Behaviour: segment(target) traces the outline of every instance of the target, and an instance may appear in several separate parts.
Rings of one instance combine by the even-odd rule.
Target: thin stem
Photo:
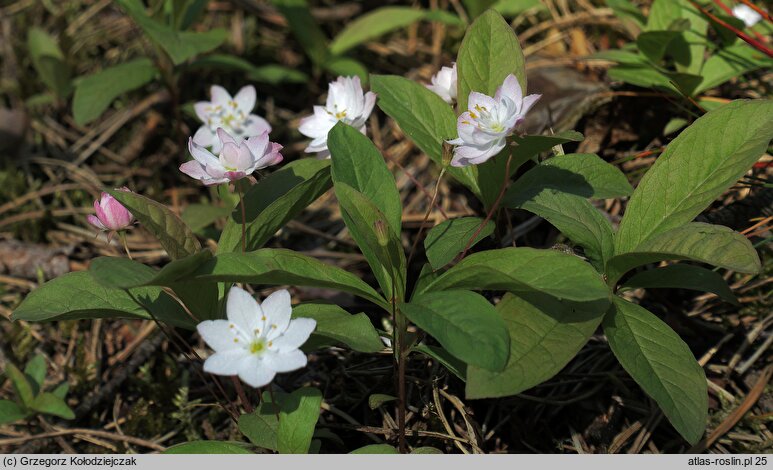
[[[253,413],[253,408],[247,397],[245,392],[237,376],[230,376],[238,395],[243,407],[247,413]]]
[[[414,241],[406,264],[409,266],[417,248],[418,243],[421,238],[426,223],[433,208],[434,207],[438,192],[440,183],[446,171],[446,167],[443,167],[437,179],[431,199],[421,224],[420,223],[419,231]]]
[[[508,186],[510,179],[510,166],[512,159],[512,153],[510,153],[506,162],[504,180],[497,198],[487,214],[486,217],[472,236],[468,241],[460,256],[458,257],[457,262],[462,260],[466,255],[468,251],[481,232],[488,223],[499,206]]]
[[[267,387],[272,404],[275,410],[275,416],[278,422],[280,420],[279,407],[279,405],[274,398],[273,389],[270,383]]]
[[[235,184],[239,197],[239,203],[241,211],[242,221],[241,225],[242,231],[241,244],[243,253],[247,252],[246,251],[246,210],[244,202],[242,189],[241,184],[241,180],[238,180]]]
[[[119,233],[119,237],[121,240],[126,253],[128,258],[131,260],[133,259],[130,252],[127,242],[125,233],[124,231],[120,231]]]
[[[406,417],[405,369],[404,340],[407,331],[407,327],[405,319],[401,313],[397,311],[396,304],[394,280],[392,286],[391,306],[394,324],[394,331],[393,338],[398,372],[397,377],[398,399],[397,407],[398,433],[398,448],[401,453],[407,453],[407,447],[405,439],[406,433],[405,425]]]

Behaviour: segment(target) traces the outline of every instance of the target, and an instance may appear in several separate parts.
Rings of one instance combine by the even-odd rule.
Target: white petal
[[[203,369],[206,372],[218,375],[236,375],[238,372],[238,365],[242,359],[249,355],[247,351],[242,349],[218,352],[217,352],[206,359]]]
[[[373,109],[376,102],[377,96],[374,92],[367,92],[364,97],[364,105],[363,109],[361,113],[361,117],[365,120],[369,117]]]
[[[288,352],[298,348],[305,343],[316,326],[316,321],[308,318],[298,318],[290,321],[288,328],[281,336],[273,340],[273,347],[279,352]]]
[[[223,128],[218,128],[216,132],[219,139],[222,145],[223,144],[224,145],[229,143],[234,144],[238,144],[237,140]]]
[[[243,350],[243,345],[233,340],[237,337],[234,329],[230,328],[229,322],[225,320],[208,320],[202,322],[197,325],[197,330],[209,347],[218,352],[234,350]]]
[[[262,311],[256,300],[246,291],[234,285],[230,290],[228,295],[226,308],[228,319],[234,324],[239,327],[246,333],[252,334],[257,329],[263,327],[262,316]]]
[[[245,137],[251,137],[258,136],[265,132],[271,132],[272,128],[270,124],[263,118],[259,116],[254,114],[250,114],[245,122],[246,122],[242,131]]]
[[[213,105],[227,106],[229,100],[231,100],[231,96],[226,89],[222,87],[214,84],[211,88],[211,96]]]
[[[204,101],[201,101],[194,104],[194,109],[197,116],[200,120],[206,124],[210,114],[208,110],[212,105],[212,103]]]
[[[494,99],[488,96],[478,92],[470,92],[468,99],[468,109],[474,113],[478,113],[476,107],[485,108],[491,110],[496,107],[497,103]]]
[[[193,137],[193,141],[198,145],[204,147],[208,147],[212,146],[216,136],[207,126],[201,126],[196,132]]]
[[[307,357],[301,350],[296,349],[294,350],[282,353],[267,353],[262,357],[262,361],[271,369],[279,373],[289,372],[300,369],[306,366],[307,362]]]
[[[202,146],[196,144],[193,138],[189,138],[189,143],[188,148],[190,153],[196,161],[205,166],[213,164],[218,161],[217,157],[216,157]]]
[[[328,133],[337,122],[326,114],[322,115],[315,110],[315,114],[302,118],[300,122],[299,132],[307,137],[314,138],[326,137]]]
[[[267,318],[268,338],[273,339],[286,331],[289,325],[292,311],[290,295],[288,291],[283,289],[272,293],[261,303],[261,308]]]
[[[495,100],[498,101],[504,97],[511,99],[514,103],[520,103],[523,98],[522,90],[520,84],[517,79],[513,74],[509,74],[505,79],[502,85],[496,90]]]
[[[238,107],[245,115],[250,113],[255,106],[256,100],[256,91],[253,85],[249,85],[240,89],[235,96],[234,100],[237,104]]]
[[[269,384],[273,379],[276,373],[275,371],[269,368],[265,362],[261,360],[255,355],[249,355],[238,362],[238,377],[247,384],[255,388],[262,387]]]
[[[533,94],[525,97],[523,100],[520,112],[521,117],[524,117],[528,111],[532,108],[541,97],[543,95],[537,94]]]

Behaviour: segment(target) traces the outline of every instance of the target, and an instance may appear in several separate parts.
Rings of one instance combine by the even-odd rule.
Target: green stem
[[[119,238],[120,238],[128,258],[131,260],[133,259],[129,250],[126,238],[126,236],[124,231],[120,231],[119,234]]]
[[[239,203],[241,211],[242,221],[241,225],[242,231],[241,241],[242,251],[244,254],[246,251],[246,210],[244,202],[242,189],[241,184],[241,180],[238,180],[235,184],[239,197]]]

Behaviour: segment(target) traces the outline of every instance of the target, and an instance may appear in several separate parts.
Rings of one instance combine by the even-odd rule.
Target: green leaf
[[[150,310],[158,320],[189,329],[195,328],[195,323],[174,299],[157,287],[140,287],[126,291],[119,289],[106,287],[97,282],[89,272],[71,272],[49,281],[30,293],[13,313],[12,320],[45,321],[76,319],[111,318],[128,318],[151,319],[146,309]]]
[[[419,447],[414,449],[411,453],[412,454],[444,454],[442,451],[434,447],[426,446],[422,446],[424,447]]]
[[[221,253],[202,265],[193,273],[179,281],[190,279],[205,281],[230,282],[241,282],[271,285],[286,285],[331,288],[354,294],[372,302],[388,310],[390,305],[371,287],[357,276],[342,269],[328,265],[314,258],[293,251],[281,249],[263,249],[245,253]]]
[[[698,442],[706,429],[708,414],[708,397],[706,376],[687,345],[670,327],[644,308],[615,297],[612,306],[603,321],[603,327],[611,348],[623,367],[648,395],[656,401],[665,415],[680,434],[691,444]]]
[[[648,64],[641,65],[625,64],[608,69],[608,77],[613,80],[623,81],[638,86],[646,88],[651,88],[664,91],[681,96],[684,92],[689,95],[694,95],[697,88],[703,79],[700,75],[670,72],[662,72]]]
[[[386,164],[382,155],[368,137],[352,127],[342,122],[338,122],[330,131],[328,135],[328,146],[331,153],[332,171],[332,178],[335,185],[342,182],[361,193],[373,203],[385,216],[392,230],[398,235],[401,231],[402,205],[394,177]]]
[[[482,14],[485,11],[497,2],[494,0],[462,0],[463,3],[468,14],[471,18],[475,18]]]
[[[515,17],[528,10],[536,7],[540,7],[544,8],[539,0],[499,0],[493,5],[493,9],[500,13],[502,15],[510,18]]]
[[[406,285],[406,259],[400,238],[388,223],[388,218],[364,195],[343,182],[336,182],[334,186],[341,210],[341,214],[353,238],[368,262],[386,298],[394,297],[401,300],[404,296]]]
[[[28,377],[32,379],[38,390],[42,388],[44,380],[46,375],[47,369],[45,358],[43,355],[38,354],[28,361],[25,367],[24,372]]]
[[[205,32],[199,32],[177,31],[166,25],[148,16],[141,1],[137,0],[115,0],[126,12],[154,42],[168,54],[174,65],[178,65],[197,55],[214,49],[220,46],[227,39],[227,31],[223,29],[215,29]]]
[[[438,340],[441,345],[454,356],[468,364],[495,371],[502,370],[506,364],[509,352],[509,339],[504,322],[495,309],[484,297],[473,292],[460,290],[450,290],[442,292],[433,292],[415,296],[410,303],[399,303],[399,309],[411,321]]]
[[[673,31],[659,30],[657,31],[647,31],[640,34],[636,39],[637,46],[640,52],[652,61],[658,63],[663,58],[670,43],[682,35],[680,31]]]
[[[244,414],[239,417],[238,424],[240,432],[246,436],[255,446],[270,450],[277,451],[277,430],[279,423],[277,417],[279,410],[279,406],[271,402],[269,393],[263,393],[264,400],[258,405],[252,413]]]
[[[501,397],[515,395],[542,383],[554,376],[572,359],[587,342],[602,320],[608,306],[607,301],[583,303],[563,301],[542,294],[533,293],[516,295],[506,294],[496,306],[497,313],[503,318],[510,336],[510,355],[504,370],[500,372],[494,372],[472,366],[467,369],[466,397],[470,399]]]
[[[418,352],[436,361],[442,365],[463,382],[466,381],[467,369],[467,364],[453,356],[448,351],[441,347],[422,344],[420,344],[413,347],[412,351]]]
[[[615,14],[618,18],[625,19],[632,21],[636,26],[640,28],[644,26],[646,19],[639,7],[635,5],[629,0],[605,0],[608,7],[612,8]]]
[[[328,161],[315,159],[301,159],[290,163],[279,170],[272,173],[248,189],[244,195],[245,212],[247,222],[246,231],[246,249],[250,251],[260,248],[280,229],[328,190],[332,186]],[[220,253],[235,251],[241,251],[242,222],[240,209],[238,205],[233,211],[224,228],[218,243],[218,249]]]
[[[399,454],[398,450],[394,447],[386,444],[373,444],[362,447],[350,452],[350,454]]]
[[[317,388],[305,387],[296,390],[280,399],[280,416],[277,431],[277,450],[283,454],[304,454],[308,453],[311,442],[319,415],[322,402],[322,394]]]
[[[198,240],[189,227],[174,213],[166,206],[139,194],[127,191],[106,189],[106,191],[127,208],[137,219],[140,223],[156,237],[171,259],[177,259],[191,255],[201,250],[201,246]]]
[[[425,15],[425,11],[408,7],[391,7],[387,6],[375,9],[346,24],[345,28],[336,36],[329,46],[330,54],[339,55],[358,45],[387,33],[407,26],[422,19]]]
[[[397,400],[397,397],[390,395],[384,394],[375,394],[369,395],[368,402],[369,407],[372,411],[377,409],[386,403],[391,402]]]
[[[617,255],[610,259],[606,269],[610,285],[614,285],[625,273],[638,266],[668,260],[693,260],[744,273],[760,273],[761,264],[757,253],[747,238],[727,227],[694,222],[657,235],[644,241],[633,251]]]
[[[316,337],[321,339],[345,344],[356,351],[370,353],[381,351],[384,347],[378,333],[365,313],[350,314],[337,305],[316,303],[305,303],[293,307],[292,318],[311,318],[318,322],[312,336],[312,341]]]
[[[27,376],[14,365],[10,363],[6,363],[5,372],[6,375],[10,380],[17,395],[24,405],[29,407],[33,402],[35,395],[33,385],[29,380]]]
[[[429,230],[424,241],[424,245],[427,257],[432,268],[436,270],[443,267],[452,261],[460,253],[464,250],[468,242],[475,234],[484,219],[473,217],[464,217],[462,218],[446,220]],[[475,238],[470,246],[473,246],[493,233],[495,226],[493,221],[489,221]]]
[[[368,83],[369,76],[367,68],[359,61],[348,57],[332,57],[327,59],[323,65],[328,72],[335,76],[356,76],[360,78],[363,85],[367,85]]]
[[[311,60],[317,65],[323,65],[329,56],[328,45],[328,39],[314,18],[311,14],[311,9],[306,0],[271,0],[271,3],[276,7],[286,19],[293,34]]]
[[[202,230],[216,222],[219,219],[230,215],[233,209],[232,207],[228,207],[218,206],[211,203],[207,204],[190,204],[184,208],[181,215],[181,219],[188,225],[192,232],[200,234]]]
[[[761,68],[770,66],[770,62],[767,56],[763,53],[751,47],[747,43],[743,43],[724,48],[718,51],[708,58],[703,66],[701,73],[703,80],[694,92],[697,94],[716,87],[735,77],[740,77],[744,74]]]
[[[677,20],[681,18],[681,6],[679,0],[654,0],[649,12],[649,15],[647,19],[646,30],[651,31],[666,30]]]
[[[701,117],[674,139],[645,175],[630,200],[617,234],[616,249],[617,254],[633,251],[649,238],[689,222],[702,211],[750,168],[765,151],[773,135],[773,100],[739,100],[730,103]]]
[[[259,66],[255,66],[250,62],[239,57],[227,54],[211,54],[196,59],[189,65],[188,69],[203,69],[236,70],[245,72],[248,79],[273,85],[277,85],[285,83],[306,83],[309,78],[306,74],[299,70],[275,64],[270,64]]]
[[[84,125],[99,117],[110,105],[118,97],[128,92],[139,88],[153,80],[159,72],[149,59],[141,58],[112,67],[106,68],[99,72],[80,78],[77,83],[73,100],[73,113],[76,124]]]
[[[0,399],[0,425],[3,425],[15,422],[25,418],[29,415],[25,408],[12,401],[4,399]]]
[[[66,382],[59,384],[51,393],[64,401],[69,390],[69,384]]]
[[[458,110],[467,110],[467,102],[470,91],[476,91],[489,96],[494,96],[496,89],[501,86],[505,78],[510,74],[516,75],[525,96],[527,88],[526,84],[525,61],[519,42],[513,30],[500,14],[492,10],[488,10],[477,18],[467,32],[460,47],[457,59],[458,81]]]
[[[537,291],[562,299],[578,301],[591,301],[608,298],[608,290],[595,270],[580,258],[553,250],[543,250],[523,247],[483,251],[470,255],[436,279],[425,288],[424,292],[457,289],[505,290],[517,293]]]
[[[165,450],[162,454],[253,454],[245,448],[243,443],[224,441],[208,441],[200,440],[198,441],[192,441],[175,445]]]
[[[378,95],[377,106],[395,121],[417,147],[439,165],[443,167],[443,142],[457,137],[456,116],[451,106],[445,102],[437,95],[420,84],[399,76],[373,75],[371,88]],[[477,184],[477,171],[473,165],[465,168],[448,167],[446,172],[477,195],[481,192]]]
[[[606,162],[594,154],[568,154],[547,159],[528,171],[508,188],[503,204],[511,204],[515,200],[524,200],[522,192],[530,193],[543,188],[555,189],[559,191],[588,198],[605,199],[629,196],[633,190],[624,174],[616,167]]]
[[[65,419],[74,419],[75,417],[73,412],[63,399],[51,393],[43,392],[36,396],[29,406],[34,410],[38,412],[55,416]]]
[[[56,39],[40,28],[32,28],[28,31],[27,38],[27,45],[32,63],[42,82],[49,88],[60,98],[66,98],[69,94],[71,90],[70,73],[70,69]]]
[[[680,263],[645,271],[635,274],[623,284],[622,288],[675,288],[711,292],[727,302],[739,305],[735,296],[721,275],[714,271],[698,266]]]

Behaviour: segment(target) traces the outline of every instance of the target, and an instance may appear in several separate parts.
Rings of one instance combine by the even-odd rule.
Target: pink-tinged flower
[[[302,134],[313,139],[304,152],[317,153],[320,158],[329,157],[327,139],[328,133],[338,121],[342,121],[351,126],[358,129],[364,134],[366,130],[365,124],[374,107],[376,99],[376,94],[371,92],[364,93],[361,84],[359,77],[340,77],[335,81],[330,83],[325,106],[314,106],[314,114],[301,119],[299,129]]]
[[[290,293],[286,290],[280,290],[271,294],[260,305],[247,291],[235,286],[230,289],[227,300],[227,320],[207,320],[198,324],[197,329],[204,340],[215,352],[206,359],[203,367],[206,372],[218,375],[231,376],[237,375],[242,381],[255,388],[262,387],[270,383],[277,373],[290,372],[306,366],[308,358],[299,348],[306,342],[316,326],[316,321],[308,318],[291,318],[292,309]]]
[[[452,160],[450,165],[459,167],[483,163],[500,152],[505,147],[507,138],[524,119],[526,114],[542,95],[531,95],[523,97],[521,86],[515,76],[510,73],[496,92],[493,98],[478,92],[470,92],[468,100],[468,110],[460,115],[457,122],[458,138],[447,142],[456,146]]]
[[[196,144],[203,147],[211,147],[212,153],[219,154],[224,143],[218,138],[217,129],[221,128],[235,138],[246,139],[271,131],[271,127],[265,119],[255,114],[251,114],[256,102],[256,89],[251,85],[241,88],[233,98],[222,86],[212,85],[211,90],[211,102],[204,101],[198,102],[194,105],[195,112],[203,124],[194,135],[193,139]]]
[[[738,4],[733,7],[732,12],[733,16],[741,20],[747,28],[750,28],[757,24],[762,18],[762,15],[749,6],[745,4]]]
[[[455,63],[450,67],[443,66],[431,79],[431,85],[424,85],[430,90],[442,98],[447,103],[452,104],[457,96],[457,68]]]
[[[102,231],[109,232],[109,238],[116,232],[130,228],[134,221],[133,215],[120,203],[110,194],[102,192],[100,199],[94,202],[94,209],[97,215],[88,215],[87,220],[90,224]],[[121,188],[120,191],[130,191],[125,188]]]
[[[282,146],[276,143],[270,142],[268,132],[263,132],[261,135],[244,140],[240,138],[234,138],[220,127],[217,131],[218,138],[223,144],[218,158],[204,147],[197,144],[193,138],[189,139],[189,151],[195,159],[184,163],[179,167],[182,172],[200,181],[206,185],[213,185],[238,180],[251,174],[255,171],[281,162],[283,158],[280,152]]]

